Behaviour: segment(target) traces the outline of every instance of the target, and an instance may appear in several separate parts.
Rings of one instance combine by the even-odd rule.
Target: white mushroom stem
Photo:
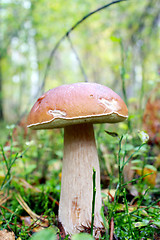
[[[67,126],[64,130],[64,153],[62,173],[61,190],[60,202],[59,209],[59,220],[64,228],[67,234],[73,234],[78,232],[84,229],[83,226],[90,227],[91,225],[92,206],[93,190],[93,183],[92,179],[93,171],[93,167],[96,171],[96,190],[95,211],[94,226],[97,228],[102,227],[102,222],[100,214],[101,204],[100,176],[99,163],[96,146],[93,128],[93,124],[78,124],[80,125]]]

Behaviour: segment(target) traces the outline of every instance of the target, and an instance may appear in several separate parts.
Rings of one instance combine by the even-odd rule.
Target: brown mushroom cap
[[[96,83],[74,83],[76,84],[64,85],[60,86],[56,88],[50,90],[40,97],[36,102],[30,112],[28,118],[28,127],[35,129],[48,129],[68,126],[69,125],[85,123],[113,123],[120,122],[124,120],[128,117],[128,110],[124,102],[114,91],[107,87]]]

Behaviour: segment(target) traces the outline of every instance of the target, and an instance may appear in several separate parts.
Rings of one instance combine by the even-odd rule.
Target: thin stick
[[[88,79],[82,64],[80,59],[73,45],[69,35],[67,37],[70,44],[72,50],[75,55],[76,58],[79,64],[80,69],[84,78],[84,81],[87,82],[88,82]]]
[[[91,228],[91,234],[93,237],[93,233],[94,219],[95,205],[96,190],[96,172],[94,168],[93,169],[93,193],[92,208],[92,213]]]
[[[110,224],[110,236],[109,240],[113,240],[114,228],[114,218],[112,216]]]
[[[44,76],[41,87],[40,88],[43,92],[43,89],[45,85],[45,81],[47,77],[48,71],[51,65],[52,59],[55,53],[63,40],[76,28],[84,21],[89,17],[98,12],[105,9],[106,8],[114,4],[119,3],[124,1],[128,1],[126,0],[115,0],[117,1],[110,2],[110,3],[103,6],[91,12],[86,15],[81,19],[74,24],[60,39],[55,45],[55,46],[52,50],[48,59],[48,60],[45,71]]]
[[[125,52],[123,44],[122,39],[120,39],[120,43],[121,55],[121,74],[122,86],[122,90],[124,98],[124,100],[127,106],[128,106],[128,100],[126,90],[126,66],[125,62],[126,60]],[[131,123],[130,119],[128,117],[128,127],[130,131],[132,130]]]

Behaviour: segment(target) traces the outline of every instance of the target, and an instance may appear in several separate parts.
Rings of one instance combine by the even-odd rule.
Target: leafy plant
[[[45,240],[43,239],[52,240],[56,240],[57,238],[55,232],[55,230],[51,228],[46,229],[42,230],[37,233],[36,233],[29,239],[32,240]]]

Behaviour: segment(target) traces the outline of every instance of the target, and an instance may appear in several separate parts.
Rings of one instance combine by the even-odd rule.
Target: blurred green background
[[[136,119],[136,125],[141,126],[142,120],[142,112],[149,96],[159,81],[160,65],[160,42],[159,38],[160,34],[160,6],[157,0],[134,1],[130,0],[115,4],[94,14],[81,23],[70,33],[69,37],[65,37],[60,43],[50,62],[50,67],[46,70],[47,65],[51,52],[57,43],[73,25],[89,13],[110,2],[102,0],[98,1],[92,0],[87,0],[83,1],[77,0],[73,1],[69,0],[64,1],[60,0],[1,0],[0,13],[0,98],[0,120],[4,120],[9,123],[14,123],[19,120],[21,115],[28,112],[35,101],[43,92],[59,85],[85,81],[103,84],[111,88],[116,92],[127,102],[129,109],[129,113],[132,118],[132,123]]]

